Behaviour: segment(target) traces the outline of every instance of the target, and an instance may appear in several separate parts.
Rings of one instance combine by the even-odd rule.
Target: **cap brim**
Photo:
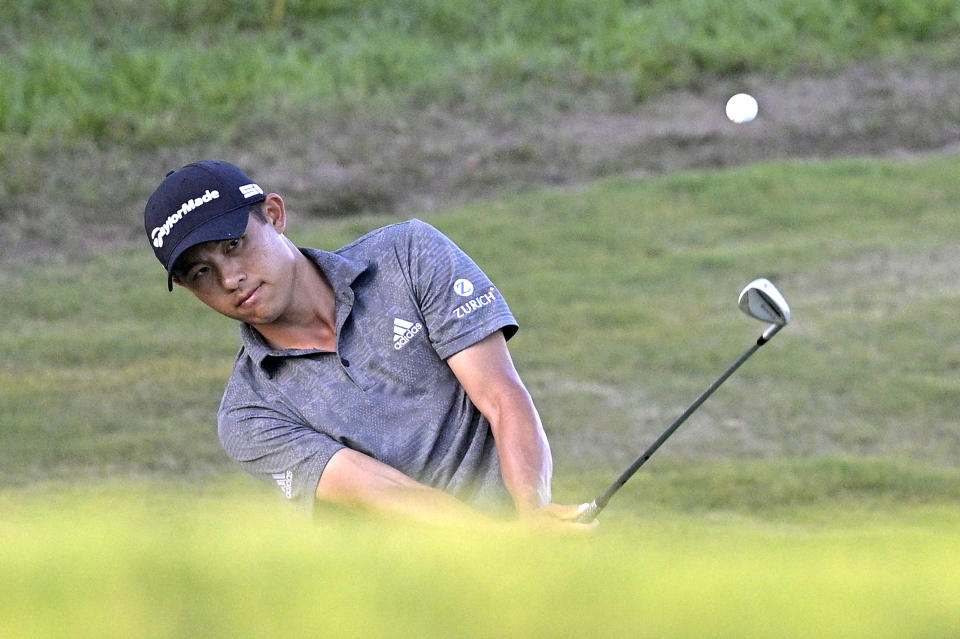
[[[211,220],[192,231],[184,237],[172,252],[166,266],[168,273],[168,290],[173,291],[173,270],[179,257],[190,248],[202,243],[236,238],[244,235],[249,219],[250,205],[246,205],[223,214]]]

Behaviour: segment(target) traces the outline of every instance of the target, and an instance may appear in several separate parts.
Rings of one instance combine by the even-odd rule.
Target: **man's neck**
[[[269,324],[256,325],[252,327],[259,332],[271,347],[284,350],[291,349],[314,349],[335,352],[337,347],[336,332],[336,316],[335,293],[327,277],[315,263],[301,253],[297,261],[293,300],[290,306],[281,318]]]

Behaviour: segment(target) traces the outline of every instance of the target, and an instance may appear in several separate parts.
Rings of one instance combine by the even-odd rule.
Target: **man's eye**
[[[239,246],[242,238],[235,238],[227,241],[227,250],[233,250]]]
[[[190,280],[195,281],[199,280],[200,278],[208,273],[209,269],[208,267],[197,267],[190,273],[189,278]]]

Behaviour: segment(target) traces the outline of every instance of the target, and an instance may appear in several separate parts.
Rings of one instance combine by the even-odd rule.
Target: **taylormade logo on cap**
[[[151,233],[151,239],[154,247],[159,248],[163,247],[163,241],[165,236],[169,235],[175,224],[190,212],[202,205],[215,199],[219,198],[220,194],[217,190],[210,191],[208,188],[203,195],[183,203],[177,210],[177,211],[168,217],[163,225],[153,229]]]
[[[202,205],[220,197],[219,191],[206,189],[202,196],[188,200],[180,205],[176,212],[169,216],[163,225],[154,228],[151,233],[151,239],[154,247],[159,248],[163,246],[164,237],[168,236],[176,223],[189,213]],[[238,187],[241,193],[246,199],[263,194],[263,190],[255,182]]]

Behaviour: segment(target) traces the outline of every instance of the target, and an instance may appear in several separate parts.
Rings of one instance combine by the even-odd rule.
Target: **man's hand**
[[[542,507],[529,511],[521,516],[521,521],[528,522],[537,527],[543,527],[560,531],[583,532],[590,532],[596,529],[599,524],[597,520],[587,523],[580,523],[576,520],[583,512],[589,508],[590,504],[569,505],[550,503]]]

